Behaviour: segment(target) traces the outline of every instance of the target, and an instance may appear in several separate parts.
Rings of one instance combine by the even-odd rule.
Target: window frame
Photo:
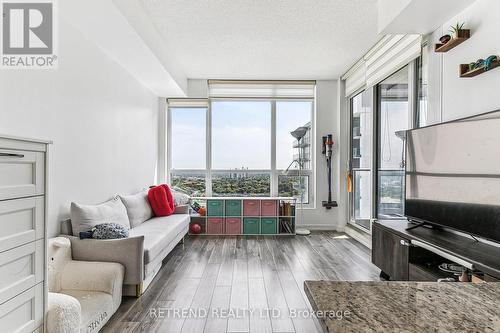
[[[349,216],[348,221],[350,225],[353,225],[366,232],[371,230],[371,225],[374,214],[374,190],[375,183],[374,176],[374,169],[376,150],[376,141],[374,137],[375,133],[376,119],[376,105],[375,107],[376,99],[376,91],[375,87],[370,87],[370,88],[357,91],[348,98],[349,122],[349,154],[348,158],[352,189],[350,193],[348,193],[348,202]],[[361,95],[368,90],[371,90],[371,130],[372,134],[371,151],[371,162],[369,167],[361,168],[353,168],[353,149],[354,145],[353,140],[353,99],[356,97]],[[356,184],[355,177],[355,171],[366,171],[370,172],[370,217],[363,219],[355,219],[355,188]],[[366,228],[361,225],[364,222],[368,222],[369,228]]]
[[[206,106],[194,107],[189,103],[190,99],[186,99],[186,105],[182,105],[177,98],[175,105],[170,105],[167,100],[166,114],[167,146],[166,156],[167,160],[166,167],[166,181],[171,184],[172,178],[172,173],[205,173],[205,196],[209,197],[213,197],[212,184],[212,179],[214,174],[227,173],[237,173],[237,170],[227,169],[212,169],[212,162],[213,158],[212,153],[212,102],[217,101],[232,101],[236,102],[255,101],[262,101],[271,103],[271,124],[270,157],[271,165],[270,169],[259,170],[255,169],[242,170],[241,173],[269,173],[270,177],[270,197],[278,197],[279,176],[283,173],[284,169],[277,169],[276,156],[277,147],[276,146],[277,132],[276,128],[277,124],[277,102],[311,102],[310,118],[311,122],[310,165],[310,170],[301,170],[301,176],[308,176],[308,203],[303,204],[304,209],[316,209],[316,203],[315,197],[316,187],[316,165],[315,161],[316,157],[316,124],[315,126],[316,100],[315,98],[253,98],[245,97],[243,98],[210,98],[202,99],[206,101]],[[206,139],[205,143],[206,149],[206,169],[172,169],[172,122],[171,109],[176,109],[178,108],[205,108],[206,112]]]

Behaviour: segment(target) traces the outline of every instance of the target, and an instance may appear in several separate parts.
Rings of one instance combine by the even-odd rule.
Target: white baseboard
[[[347,225],[345,229],[345,233],[354,239],[370,249],[371,249],[372,245],[371,239],[371,235],[368,233],[361,231],[356,228],[349,225]]]
[[[344,232],[344,228],[345,227],[336,225],[318,224],[299,224],[301,225],[296,225],[296,228],[305,228],[307,229],[321,231],[319,230],[332,231]]]

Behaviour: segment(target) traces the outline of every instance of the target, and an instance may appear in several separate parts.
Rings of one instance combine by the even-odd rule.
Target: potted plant
[[[465,23],[465,22],[459,23],[461,22],[457,22],[456,25],[452,26],[449,30],[452,34],[453,38],[466,38],[470,37],[470,30],[468,29],[464,29]]]

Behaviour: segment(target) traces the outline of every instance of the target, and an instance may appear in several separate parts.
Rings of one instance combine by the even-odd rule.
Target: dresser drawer
[[[25,244],[44,237],[44,197],[33,197],[20,199],[0,201],[0,252]]]
[[[1,332],[30,333],[42,325],[43,325],[43,306],[44,302],[43,287],[43,283],[40,283],[6,302],[0,305],[0,314]]]
[[[0,200],[18,198],[44,194],[45,160],[45,154],[42,152],[20,151],[0,149]]]
[[[0,253],[0,304],[20,293],[32,287],[36,284],[42,282],[44,277],[44,240],[39,240],[34,242]]]

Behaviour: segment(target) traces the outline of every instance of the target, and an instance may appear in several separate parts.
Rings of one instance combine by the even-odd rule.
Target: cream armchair
[[[72,260],[70,239],[63,237],[57,237],[49,240],[48,249],[48,279],[49,289],[48,310],[46,320],[46,329],[48,333],[68,333],[79,332],[91,333],[98,332],[115,312],[121,303],[124,268],[120,263],[79,261]]]

